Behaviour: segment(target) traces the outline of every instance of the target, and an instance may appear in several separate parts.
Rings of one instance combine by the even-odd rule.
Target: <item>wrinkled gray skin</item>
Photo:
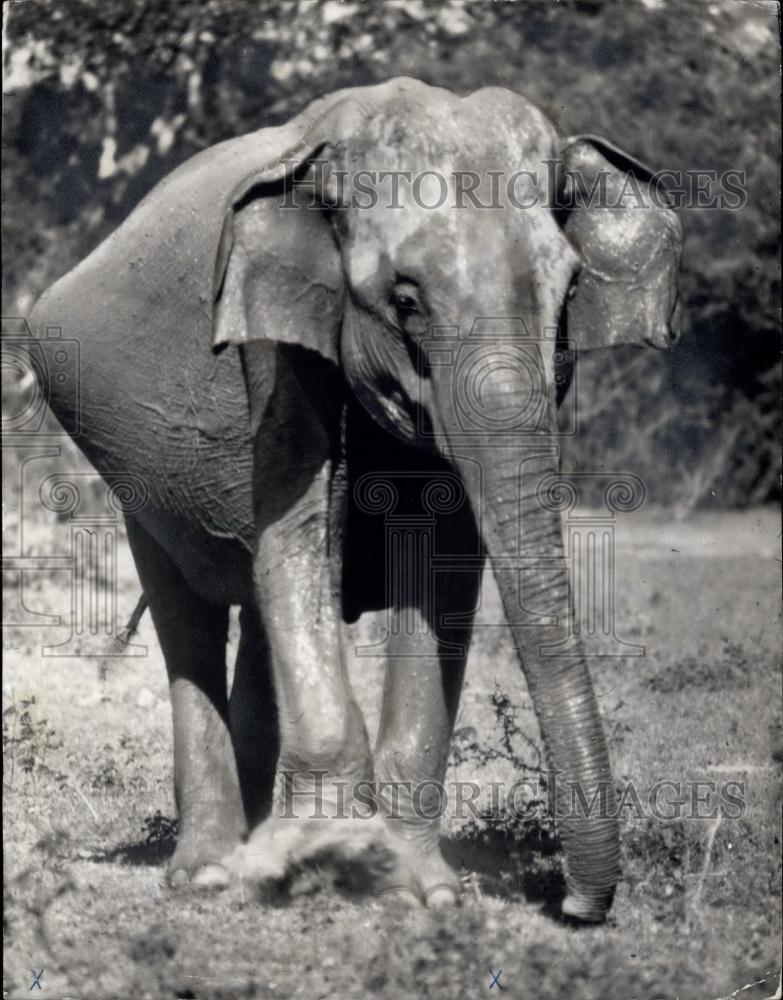
[[[610,165],[589,141],[565,142],[535,107],[510,91],[486,88],[465,98],[406,79],[324,97],[288,125],[231,140],[194,157],[158,186],[107,241],[44,296],[33,315],[36,330],[55,325],[81,342],[80,401],[73,382],[48,385],[52,408],[64,424],[81,408],[80,446],[102,474],[131,473],[147,484],[148,500],[127,519],[129,539],[169,671],[174,727],[175,783],[181,833],[168,875],[173,884],[209,885],[224,880],[222,860],[247,832],[268,820],[275,768],[326,772],[322,806],[329,812],[337,780],[443,780],[480,572],[439,574],[431,607],[415,582],[407,613],[417,627],[391,639],[378,740],[373,753],[346,675],[341,620],[384,605],[384,559],[382,527],[352,503],[353,486],[364,472],[416,471],[426,478],[457,470],[468,501],[436,518],[440,552],[489,557],[543,731],[549,767],[561,772],[558,788],[579,780],[588,802],[602,782],[612,786],[607,748],[585,659],[572,644],[569,657],[541,657],[538,646],[557,641],[570,607],[559,519],[535,499],[539,477],[557,469],[552,348],[542,345],[538,370],[524,374],[496,364],[497,339],[480,348],[488,375],[480,390],[487,426],[461,437],[455,401],[464,390],[454,367],[432,364],[425,338],[432,323],[470,329],[476,317],[523,317],[530,336],[568,321],[568,336],[583,347],[670,343],[680,225],[665,208],[553,210],[546,202],[553,175],[543,161],[559,159],[591,176]],[[488,200],[487,171],[536,170],[540,181],[535,208],[490,210],[418,207],[404,186],[399,209],[350,207],[351,180],[340,188],[334,170],[480,171],[479,198]],[[558,821],[566,860],[566,914],[600,921],[611,903],[619,868],[618,830],[613,818],[572,817]],[[380,887],[436,905],[456,901],[460,883],[439,854],[437,821],[418,820],[405,793],[388,833],[405,848]],[[310,157],[327,162],[315,188],[316,207],[281,208],[283,184],[313,178]],[[230,604],[242,605],[240,652],[230,699],[226,689],[225,644]],[[498,435],[494,419],[520,411],[538,415],[519,435]],[[443,613],[461,613],[461,625],[444,625]],[[439,192],[424,185],[421,195],[431,205]],[[511,568],[507,556],[522,556],[527,568]],[[300,773],[295,790],[311,788]],[[211,344],[243,343],[213,352]]]

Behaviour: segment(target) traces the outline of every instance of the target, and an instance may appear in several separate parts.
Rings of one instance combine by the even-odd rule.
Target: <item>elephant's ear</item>
[[[262,339],[297,345],[313,350],[336,363],[338,359],[337,336],[342,309],[342,269],[332,227],[312,197],[313,181],[306,161],[292,161],[284,178],[268,180],[264,172],[242,182],[233,194],[222,225],[216,252],[213,282],[213,347]],[[295,192],[294,181],[308,185],[310,194]],[[308,158],[318,158],[319,149],[312,149]]]
[[[53,308],[66,317],[73,314],[74,328],[91,329],[111,321],[118,339],[132,338],[143,328],[154,344],[156,336],[177,342],[187,330],[187,338],[209,350],[211,345],[262,337],[302,344],[336,359],[335,332],[330,325],[335,302],[340,298],[339,264],[327,221],[317,208],[281,208],[285,185],[344,128],[350,127],[353,102],[338,92],[315,102],[286,125],[261,130],[217,144],[192,157],[161,181],[140,203],[117,230],[51,291]],[[313,322],[320,308],[320,322]]]
[[[581,350],[623,344],[647,344],[666,348],[677,336],[679,318],[677,284],[682,242],[682,226],[664,191],[657,186],[652,171],[605,140],[594,136],[577,136],[565,141],[561,154],[562,161],[558,179],[557,204],[564,221],[564,231],[581,258],[582,267],[568,301],[566,315],[568,336]]]

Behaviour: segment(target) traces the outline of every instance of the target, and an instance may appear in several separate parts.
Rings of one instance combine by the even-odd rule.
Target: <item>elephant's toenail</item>
[[[185,888],[189,883],[189,877],[187,871],[181,867],[171,872],[168,877],[169,885],[173,888]]]
[[[198,869],[191,882],[193,888],[199,890],[204,890],[221,889],[228,885],[229,878],[228,871],[222,865],[216,864],[207,864]]]
[[[427,907],[435,909],[457,905],[458,899],[457,895],[452,888],[445,886],[439,886],[427,892],[426,899]]]

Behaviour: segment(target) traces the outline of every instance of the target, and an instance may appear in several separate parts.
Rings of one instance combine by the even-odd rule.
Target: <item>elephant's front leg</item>
[[[358,781],[372,777],[371,757],[364,720],[350,688],[344,659],[339,594],[334,578],[340,574],[329,560],[339,558],[330,545],[330,466],[327,461],[291,510],[266,528],[259,537],[256,560],[256,583],[258,600],[268,638],[279,718],[280,740],[279,769],[291,776],[288,803],[298,812],[312,812],[315,816],[334,808],[339,794],[333,780]]]
[[[353,791],[358,783],[372,780],[372,760],[364,719],[350,688],[343,653],[339,586],[339,558],[330,529],[331,466],[327,460],[294,503],[259,532],[255,564],[257,598],[268,642],[278,715],[280,748],[278,767],[284,778],[284,793],[279,809],[252,835],[247,852],[250,872],[263,878],[281,876],[291,864],[323,849],[345,856],[357,846],[356,835],[365,828],[353,818]]]
[[[400,863],[384,880],[384,892],[402,899],[421,901],[432,907],[454,903],[460,892],[459,878],[443,859],[439,845],[441,818],[446,799],[444,782],[453,727],[458,706],[482,570],[477,566],[473,571],[433,574],[430,594],[420,594],[411,606],[397,611],[406,627],[393,629],[389,647],[380,727],[375,755],[376,783],[386,824],[395,841],[404,845],[399,851]],[[475,555],[477,547],[471,525],[465,524],[453,537],[449,552]],[[430,574],[422,571],[416,575],[423,587]]]

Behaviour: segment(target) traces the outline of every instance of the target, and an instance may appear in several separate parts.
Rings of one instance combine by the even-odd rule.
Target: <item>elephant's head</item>
[[[405,440],[440,452],[463,476],[541,722],[550,767],[560,772],[559,827],[567,858],[567,913],[600,920],[609,904],[618,875],[617,820],[572,810],[569,783],[579,783],[587,802],[603,784],[608,810],[614,800],[609,761],[591,681],[578,645],[554,656],[556,625],[568,621],[569,593],[558,514],[536,499],[540,478],[557,469],[553,358],[558,335],[588,349],[620,343],[665,345],[671,339],[681,235],[678,220],[643,186],[623,189],[627,160],[610,146],[580,139],[562,140],[540,112],[509,90],[485,89],[465,98],[406,79],[323,98],[287,125],[228,141],[193,158],[165,181],[98,252],[107,268],[92,270],[113,287],[114,307],[142,320],[146,307],[171,331],[190,323],[218,344],[268,340],[320,355],[342,372],[363,405],[381,424]],[[118,268],[117,238],[139,249],[138,259]],[[596,188],[594,199],[581,204],[575,187]]]
[[[255,144],[264,163],[233,190],[217,256],[215,343],[242,342],[258,338],[297,343],[339,362],[363,405],[390,431],[412,441],[436,440],[447,453],[453,444],[448,426],[465,423],[454,402],[472,391],[458,380],[479,376],[487,431],[511,425],[509,392],[518,391],[504,361],[525,367],[533,344],[542,370],[535,388],[550,397],[555,331],[579,350],[627,344],[667,347],[676,337],[677,274],[682,236],[679,221],[657,192],[646,190],[647,169],[597,137],[562,139],[534,106],[509,91],[490,87],[465,98],[405,78],[321,100],[274,137],[271,130],[246,137],[243,157]],[[472,346],[473,362],[457,372],[438,345],[456,341]],[[525,411],[539,419],[544,400],[531,399]],[[516,360],[497,346],[527,345]]]

